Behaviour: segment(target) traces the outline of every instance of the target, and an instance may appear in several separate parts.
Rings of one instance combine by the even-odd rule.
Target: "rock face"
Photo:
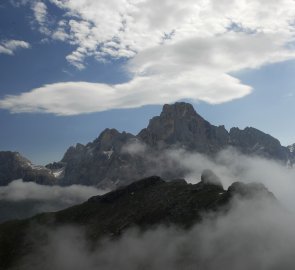
[[[19,153],[15,152],[6,151],[2,151],[0,154],[0,185],[6,185],[12,181],[18,179],[22,179],[25,181],[32,181],[41,184],[46,184],[48,185],[53,184],[57,181],[51,171],[41,166],[37,166],[33,165],[30,161],[20,155]]]
[[[176,103],[172,105],[164,105],[162,112],[159,116],[152,118],[147,128],[142,130],[137,136],[145,143],[150,146],[160,148],[166,148],[172,145],[185,148],[185,149],[192,150],[203,153],[215,153],[225,147],[228,143],[229,135],[224,126],[217,127],[212,125],[197,114],[192,105],[187,103]]]
[[[229,133],[224,126],[213,126],[196,112],[191,104],[180,102],[171,105],[164,105],[161,114],[151,119],[148,126],[136,135],[111,129],[104,130],[98,138],[86,145],[78,144],[69,148],[60,162],[49,164],[41,170],[26,168],[27,173],[23,173],[24,169],[9,169],[5,167],[11,167],[13,162],[6,161],[6,157],[1,159],[0,170],[0,184],[4,185],[13,179],[24,177],[29,181],[35,181],[39,183],[48,183],[46,176],[53,175],[60,185],[68,185],[75,184],[92,185],[102,188],[113,188],[130,183],[140,178],[152,175],[159,175],[165,179],[174,178],[183,178],[187,172],[176,163],[172,164],[160,158],[164,150],[179,148],[192,152],[198,152],[211,156],[223,149],[230,146],[236,148],[243,153],[249,155],[258,155],[292,165],[295,161],[294,147],[283,147],[278,140],[254,128],[247,127],[243,130],[232,128]]]
[[[262,196],[259,191],[263,190],[263,194],[266,198],[273,199],[273,195],[267,191],[266,187],[252,188],[247,185],[236,183],[225,191],[219,182],[213,183],[211,181],[207,182],[208,178],[215,177],[214,173],[206,171],[203,175],[203,180],[199,183],[194,185],[188,184],[182,179],[166,182],[158,176],[146,178],[101,196],[96,196],[91,198],[85,203],[54,213],[41,214],[30,219],[22,221],[11,221],[0,225],[0,269],[7,269],[17,263],[20,258],[32,249],[37,238],[46,241],[46,235],[40,235],[40,231],[36,230],[39,237],[35,238],[33,232],[30,232],[31,238],[25,237],[27,230],[43,225],[53,230],[59,226],[68,225],[81,226],[85,231],[89,239],[94,242],[102,237],[118,237],[127,229],[131,227],[138,227],[143,230],[148,229],[158,225],[176,225],[183,228],[188,228],[201,220],[203,213],[222,210],[227,211],[231,198],[237,194],[246,198],[249,193],[253,196]]]
[[[114,129],[107,129],[102,132],[98,138],[85,146],[80,144],[78,144],[74,147],[69,148],[61,161],[61,164],[65,164],[64,176],[60,183],[63,185],[77,184],[92,185],[98,185],[103,188],[103,187],[114,188],[119,181],[125,182],[129,178],[133,179],[132,175],[137,178],[140,173],[139,166],[133,166],[136,164],[136,160],[132,159],[132,156],[121,151],[123,147],[131,140],[135,138],[135,136],[125,132],[121,133]]]
[[[248,127],[243,130],[236,128],[232,128],[229,133],[230,137],[230,144],[238,149],[243,153],[248,154],[254,154],[283,161],[287,161],[290,154],[290,150],[286,147],[282,147],[279,141],[271,136],[260,131],[254,128]]]
[[[295,162],[295,144],[294,144],[287,146],[287,147],[289,151],[289,157],[290,155],[289,159],[289,163],[288,165],[292,166]]]
[[[165,178],[183,178],[186,172],[175,164],[157,164],[156,159],[151,157],[158,157],[164,151],[168,149],[179,148],[185,149],[188,151],[202,153],[208,155],[213,155],[225,148],[231,146],[236,148],[243,153],[249,155],[259,155],[268,158],[274,159],[286,163],[290,158],[290,152],[288,148],[281,146],[279,141],[271,136],[253,128],[246,128],[243,130],[236,128],[232,128],[229,133],[224,126],[214,126],[204,119],[196,112],[191,104],[181,102],[170,105],[164,105],[161,114],[151,119],[147,128],[143,129],[139,134],[135,136],[126,132],[121,133],[114,129],[107,129],[95,140],[85,146],[78,143],[75,147],[69,148],[61,162],[65,167],[65,173],[60,183],[64,185],[75,184],[95,185],[102,188],[106,187],[111,188],[118,186],[127,184],[137,179],[151,175],[159,175]],[[126,145],[134,144],[132,151],[126,151]],[[143,150],[145,155],[136,155],[134,152]]]

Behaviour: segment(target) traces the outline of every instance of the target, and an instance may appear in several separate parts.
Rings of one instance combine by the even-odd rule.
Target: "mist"
[[[132,147],[130,153],[141,156],[156,163],[158,167],[164,166],[168,169],[172,169],[175,164],[186,172],[186,180],[193,184],[199,182],[203,169],[211,169],[219,176],[225,189],[232,183],[238,181],[247,183],[254,182],[261,182],[273,193],[277,200],[271,199],[264,194],[258,193],[251,199],[247,199],[236,196],[231,202],[229,212],[205,213],[201,223],[197,224],[188,230],[184,230],[174,226],[166,227],[161,226],[143,232],[136,228],[131,228],[123,233],[118,240],[102,239],[93,246],[86,239],[84,229],[80,227],[60,227],[54,230],[43,228],[48,240],[46,243],[36,243],[36,251],[23,259],[20,270],[34,269],[87,270],[97,269],[110,270],[120,269],[125,270],[147,269],[156,270],[169,269],[174,270],[185,269],[231,269],[240,270],[257,269],[262,270],[275,269],[282,269],[286,270],[295,268],[295,200],[294,196],[295,186],[295,170],[281,163],[256,156],[246,156],[231,148],[222,151],[212,158],[196,153],[191,153],[181,149],[166,150],[159,155],[154,155],[143,147]],[[34,238],[34,232],[30,232],[29,236]]]
[[[49,240],[45,245],[39,245],[35,252],[22,261],[22,270],[32,269],[89,270],[99,269],[114,270],[120,269],[125,270],[148,269],[155,270],[169,269],[173,270],[182,269],[233,269],[237,270],[260,269],[294,269],[295,263],[295,219],[292,215],[273,200],[258,195],[254,200],[244,200],[240,198],[233,199],[231,209],[228,213],[219,215],[209,214],[204,217],[203,222],[188,230],[183,230],[176,227],[159,227],[155,229],[143,232],[134,228],[129,230],[118,240],[102,239],[95,248],[91,248],[86,240],[83,229],[75,227],[62,227],[54,231],[47,229],[46,233]]]
[[[240,153],[233,148],[229,148],[218,153],[215,157],[211,159],[203,155],[188,153],[180,150],[176,151],[168,152],[167,155],[170,158],[179,160],[183,167],[190,171],[185,177],[186,180],[191,183],[197,183],[204,168],[212,169],[221,179],[224,188],[226,188],[234,182],[239,181],[246,183],[256,182],[264,184],[270,191],[274,193],[277,199],[287,208],[291,211],[295,211],[295,201],[294,197],[295,191],[295,169],[287,166],[283,163],[257,156],[247,156]]]
[[[210,169],[214,171],[217,176],[221,179],[223,186],[226,190],[233,182],[240,181],[246,183],[256,182],[264,184],[271,192],[273,192],[280,202],[286,206],[291,211],[295,210],[295,201],[294,197],[295,191],[295,168],[288,166],[281,162],[254,155],[244,155],[234,148],[230,147],[217,153],[214,157],[209,157],[203,154],[190,152],[180,148],[176,149],[164,150],[160,154],[150,151],[147,146],[139,142],[132,144],[128,144],[124,149],[124,151],[143,158],[148,164],[145,169],[148,175],[165,175],[170,171],[179,170],[187,182],[194,184],[198,183],[201,179],[201,175],[204,169]]]
[[[108,190],[100,190],[94,187],[78,185],[73,185],[68,187],[40,185],[33,182],[25,182],[20,179],[11,182],[9,185],[0,187],[0,222],[1,222],[13,219],[21,219],[29,217],[39,213],[57,211],[83,202],[93,196],[104,194]]]

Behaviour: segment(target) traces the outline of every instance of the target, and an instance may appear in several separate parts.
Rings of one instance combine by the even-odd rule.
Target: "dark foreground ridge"
[[[204,213],[225,211],[229,209],[231,199],[236,195],[247,199],[256,196],[264,196],[274,200],[274,196],[262,185],[256,184],[247,185],[240,183],[235,183],[226,190],[222,186],[221,182],[212,171],[206,170],[202,176],[202,180],[197,184],[188,184],[184,179],[178,179],[167,182],[156,176],[146,178],[101,196],[92,197],[84,203],[55,213],[44,213],[27,220],[6,222],[0,225],[0,269],[7,269],[18,264],[22,258],[33,250],[36,239],[46,242],[46,234],[40,228],[49,228],[53,230],[61,226],[71,225],[83,228],[89,241],[94,243],[103,237],[116,238],[129,228],[136,227],[142,230],[149,229],[161,225],[175,225],[185,229],[200,221]]]

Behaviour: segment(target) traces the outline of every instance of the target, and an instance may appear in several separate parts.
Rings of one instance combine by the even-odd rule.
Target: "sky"
[[[295,127],[293,119],[295,112],[295,60],[294,40],[295,20],[295,2],[291,0],[185,0],[181,1],[171,0],[104,0],[2,0],[0,4],[0,150],[18,151],[37,164],[44,164],[61,159],[66,149],[77,142],[86,143],[96,138],[103,129],[112,127],[136,134],[147,125],[150,118],[160,113],[163,104],[182,100],[192,103],[199,114],[216,126],[224,124],[227,129],[235,126],[242,128],[253,126],[279,139],[284,146],[295,143]]]

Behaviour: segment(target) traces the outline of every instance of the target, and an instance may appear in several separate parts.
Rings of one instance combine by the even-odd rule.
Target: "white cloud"
[[[46,22],[47,10],[47,9],[46,5],[42,2],[36,2],[35,4],[34,2],[33,9],[35,17],[38,22],[38,23],[42,24]]]
[[[100,190],[94,187],[75,185],[65,187],[57,186],[46,186],[37,184],[33,182],[24,182],[21,180],[16,180],[9,183],[9,185],[0,187],[0,223],[12,219],[24,219],[39,213],[57,211],[84,202],[92,196],[104,194],[108,190]]]
[[[97,54],[131,58],[137,53],[160,44],[170,42],[174,43],[193,37],[201,38],[208,37],[214,37],[225,34],[233,23],[240,26],[240,32],[244,29],[266,33],[285,33],[292,36],[292,24],[295,15],[294,4],[293,0],[266,1],[262,0],[256,1],[234,0],[228,1],[198,0],[200,1],[185,0],[180,2],[173,0],[158,1],[152,0],[129,1],[125,0],[95,1],[83,0],[51,0],[51,2],[75,15],[75,19],[69,19],[71,39],[77,44],[77,48],[86,48],[85,56]],[[169,40],[164,40],[165,34],[174,33]],[[88,47],[88,41],[93,45]]]
[[[246,183],[254,182],[263,184],[272,192],[273,192],[280,203],[294,213],[295,205],[294,195],[295,189],[294,175],[295,173],[295,167],[291,168],[282,163],[265,158],[253,155],[250,156],[239,153],[235,148],[229,148],[221,151],[214,157],[209,157],[199,153],[186,151],[183,149],[175,149],[163,151],[159,154],[150,151],[142,146],[143,151],[135,151],[138,143],[126,145],[124,149],[130,149],[129,153],[143,158],[146,162],[146,167],[147,175],[161,175],[173,170],[180,169],[186,172],[185,179],[190,183],[195,184],[199,182],[204,169],[212,169],[220,178],[224,188],[228,188],[233,182],[240,181]]]
[[[200,100],[214,104],[233,100],[251,93],[252,87],[243,84],[231,74],[246,68],[258,68],[266,64],[293,59],[295,55],[290,43],[294,43],[295,2],[291,0],[266,1],[262,0],[238,0],[224,1],[202,0],[197,1],[189,0],[180,1],[170,0],[161,1],[151,0],[112,0],[108,1],[72,0],[49,0],[53,4],[66,11],[67,15],[58,24],[51,37],[71,44],[75,49],[65,58],[78,69],[86,68],[86,57],[93,57],[100,61],[105,61],[110,58],[127,58],[126,71],[130,74],[131,80],[125,84],[109,85],[80,82],[59,83],[45,86],[17,96],[8,96],[0,101],[0,107],[15,112],[46,112],[62,115],[67,115],[94,112],[116,108],[128,108],[151,104],[161,104],[184,99]],[[39,21],[44,21],[44,5],[40,12]]]
[[[0,54],[3,53],[3,54],[14,55],[14,52],[19,49],[26,49],[30,48],[30,44],[27,42],[19,40],[3,40],[5,41],[0,41]]]
[[[185,98],[190,98],[215,103],[227,101],[236,98],[240,97],[250,92],[250,87],[240,84],[238,80],[228,75],[221,77],[207,78],[211,82],[206,82],[190,79],[190,75],[195,76],[195,74],[189,73],[178,76],[172,81],[165,81],[166,77],[161,75],[150,77],[138,77],[128,83],[114,86],[96,83],[76,82],[59,83],[48,85],[35,89],[30,92],[19,95],[9,95],[0,101],[0,108],[8,110],[13,113],[26,113],[31,112],[52,113],[58,115],[73,115],[103,111],[118,108],[133,108],[149,104],[161,104],[165,102],[173,102]],[[164,80],[160,85],[156,80]],[[221,87],[220,84],[221,79],[223,82]]]
[[[0,187],[0,200],[3,200],[15,202],[29,200],[35,200],[47,202],[48,201],[54,201],[65,204],[71,205],[79,203],[85,201],[91,197],[97,195],[103,195],[106,191],[99,190],[94,187],[91,187],[79,185],[73,185],[68,187],[54,186],[46,186],[37,184],[33,182],[24,182],[20,180],[13,181],[7,186]]]
[[[51,31],[49,28],[48,24],[48,20],[47,15],[48,15],[47,6],[41,1],[34,1],[31,3],[31,7],[33,11],[34,15],[36,21],[39,26],[39,31],[44,34],[47,35],[51,35]]]

